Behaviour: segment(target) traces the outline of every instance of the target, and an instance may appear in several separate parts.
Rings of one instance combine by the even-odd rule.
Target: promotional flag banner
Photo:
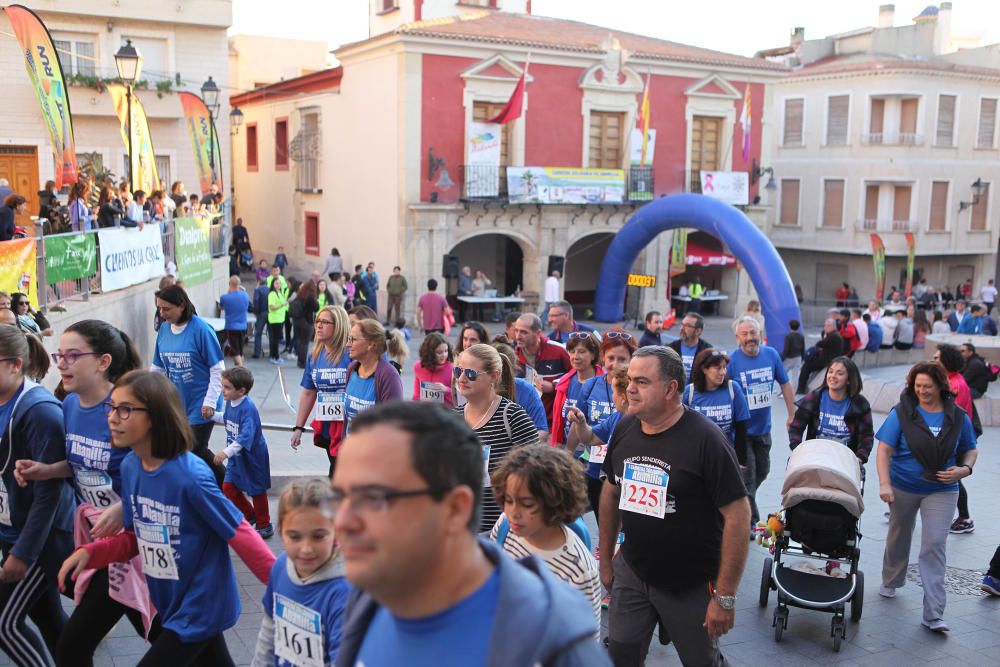
[[[873,263],[875,283],[875,299],[881,302],[884,298],[885,288],[885,247],[879,235],[875,233],[871,233],[871,241],[873,253]]]
[[[97,253],[96,236],[91,233],[85,234],[63,235],[44,238],[46,273],[47,281],[52,284],[68,280],[82,279],[96,274],[96,257]]]
[[[517,119],[521,116],[523,108],[523,99],[526,83],[526,77],[530,61],[530,53],[527,58],[523,72],[517,83],[511,96],[506,104],[497,116],[486,121],[489,123],[494,123],[505,124]]]
[[[183,280],[185,285],[195,285],[209,281],[212,276],[212,261],[209,244],[209,219],[204,216],[194,216],[175,219],[175,256],[178,273],[178,279]]]
[[[69,99],[61,64],[48,31],[38,16],[28,8],[18,5],[11,5],[4,8],[25,58],[25,67],[35,89],[41,108],[43,118],[49,130],[54,154],[56,189],[61,188],[65,184],[75,183],[78,175]]]
[[[26,294],[33,308],[38,308],[36,249],[36,239],[29,238],[0,242],[0,290],[9,293],[20,292]]]
[[[108,89],[117,115],[121,123],[121,131],[126,150],[131,150],[131,182],[133,191],[142,190],[149,194],[159,189],[159,180],[156,168],[155,155],[146,116],[138,97],[134,92],[131,96],[131,122],[127,119],[129,104],[126,87],[119,84],[109,84]],[[131,147],[129,140],[129,132],[131,132]]]
[[[746,85],[740,122],[742,129],[743,136],[742,151],[742,159],[744,164],[748,164],[750,159],[751,145],[751,91],[748,82]]]
[[[688,229],[684,228],[678,228],[673,231],[673,235],[670,262],[670,269],[672,273],[682,273],[686,271],[687,263],[687,245]]]
[[[214,127],[208,110],[202,98],[192,93],[182,91],[179,95],[183,110],[188,131],[191,137],[199,180],[199,184],[202,196],[209,194],[213,180],[222,192],[221,169],[218,175],[213,174],[212,164],[221,166],[220,152],[218,146],[218,137]]]
[[[905,293],[905,297],[910,297],[912,292],[915,257],[915,239],[913,233],[906,231],[905,236],[908,250],[906,268]]]

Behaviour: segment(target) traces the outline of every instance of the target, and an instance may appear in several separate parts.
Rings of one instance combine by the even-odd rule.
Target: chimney
[[[890,28],[894,26],[894,12],[895,8],[894,4],[886,4],[884,5],[880,5],[879,10],[879,15],[878,28]]]
[[[935,28],[935,54],[938,55],[952,51],[952,2],[941,2],[939,9],[936,27]]]
[[[790,39],[790,47],[797,51],[801,46],[804,40],[804,35],[805,27],[794,27]]]

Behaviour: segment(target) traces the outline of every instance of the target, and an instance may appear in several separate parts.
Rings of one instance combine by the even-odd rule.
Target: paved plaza
[[[869,482],[865,491],[866,510],[862,518],[861,567],[867,578],[862,621],[847,625],[847,638],[838,654],[833,651],[830,636],[830,614],[793,608],[781,643],[775,643],[771,623],[776,597],[772,590],[769,608],[758,608],[760,577],[766,550],[753,543],[738,594],[736,627],[722,639],[725,655],[735,665],[960,665],[964,667],[1000,665],[1000,600],[983,595],[977,585],[1000,538],[1000,458],[994,451],[1000,438],[1000,429],[990,427],[979,441],[980,455],[974,475],[966,480],[976,532],[948,537],[948,567],[954,569],[945,616],[952,630],[948,635],[937,635],[921,627],[921,588],[910,580],[892,601],[877,596],[887,523],[883,516],[886,507],[878,498],[874,456],[867,466]],[[264,589],[238,558],[234,559],[244,611],[236,626],[225,634],[229,648],[238,665],[250,665],[261,618],[260,601]],[[267,431],[275,487],[292,476],[326,474],[327,462],[324,453],[311,445],[308,436],[297,453],[289,449],[289,433]],[[261,409],[263,422],[292,424],[293,415],[282,396],[276,367],[263,360],[247,360],[257,379],[251,395]],[[783,464],[789,454],[783,401],[775,403],[771,475],[757,494],[762,513],[778,510]],[[126,622],[121,622],[99,648],[94,665],[134,666],[147,647]],[[729,349],[734,344],[728,318],[709,318],[704,336],[709,341]],[[655,638],[646,665],[680,665],[675,650],[659,645]],[[293,403],[297,401],[301,372],[291,360],[283,368]],[[408,367],[403,367],[404,396],[412,393],[412,365],[419,343],[413,340]],[[215,429],[212,448],[218,450],[223,440],[223,429]],[[915,564],[919,540],[919,524],[910,561]],[[267,541],[277,553],[281,549],[278,535]],[[875,415],[876,430],[886,415]],[[13,664],[0,654],[0,665]],[[272,512],[276,512],[276,497],[272,497]],[[491,332],[499,331],[499,325],[490,325]],[[588,515],[594,536],[597,529]]]

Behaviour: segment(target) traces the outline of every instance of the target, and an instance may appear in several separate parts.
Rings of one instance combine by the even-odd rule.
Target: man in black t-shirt
[[[747,556],[746,528],[750,519],[750,507],[736,459],[724,434],[713,422],[681,405],[685,369],[677,352],[660,345],[638,349],[629,364],[628,413],[616,427],[602,468],[607,475],[600,506],[601,581],[611,593],[609,616],[609,652],[616,667],[642,666],[657,619],[671,637],[683,664],[724,665],[717,639],[733,628],[735,595]],[[620,521],[625,537],[619,556],[611,560]]]

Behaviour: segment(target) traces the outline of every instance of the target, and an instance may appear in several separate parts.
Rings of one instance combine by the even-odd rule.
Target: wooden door
[[[700,170],[713,171],[719,170],[721,157],[720,151],[723,119],[719,117],[694,116],[692,122],[690,192],[700,193]]]
[[[625,114],[621,112],[590,111],[590,135],[588,168],[623,169],[624,134]]]
[[[26,228],[29,234],[33,234],[34,223],[30,220],[30,216],[39,215],[39,202],[38,193],[40,189],[39,184],[37,148],[32,146],[0,146],[0,177],[8,180],[10,189],[27,199],[27,207],[24,215],[17,218],[15,224]]]

